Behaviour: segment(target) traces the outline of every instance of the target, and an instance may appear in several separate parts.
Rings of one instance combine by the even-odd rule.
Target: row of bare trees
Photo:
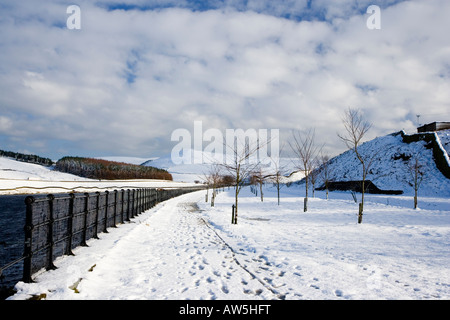
[[[209,172],[205,173],[205,182],[214,189],[211,197],[215,197],[216,188],[226,185],[235,187],[235,194],[234,212],[237,218],[239,194],[243,186],[249,183],[259,185],[261,201],[263,201],[263,181],[271,181],[276,185],[278,196],[278,204],[280,204],[280,189],[285,185],[284,181],[286,173],[286,168],[279,161],[283,147],[279,149],[279,154],[271,155],[273,159],[270,172],[265,171],[258,161],[250,161],[264,145],[259,142],[250,145],[244,141],[236,141],[235,145],[226,145],[232,152],[233,159],[224,163],[218,163],[211,165]],[[293,131],[289,146],[296,158],[295,168],[303,173],[305,185],[304,210],[306,212],[308,208],[308,198],[311,185],[314,197],[315,185],[320,175],[328,197],[328,186],[333,177],[329,163],[330,157],[323,153],[323,145],[316,144],[315,129],[310,129],[305,131]],[[366,120],[360,110],[350,108],[344,112],[342,120],[345,130],[337,135],[351,152],[352,150],[362,167],[360,174],[361,180],[361,199],[358,212],[358,223],[362,223],[366,179],[370,169],[376,158],[377,152],[373,153],[369,156],[363,154],[359,148],[371,127],[371,123]],[[410,167],[414,183],[415,195],[414,207],[417,208],[417,191],[423,178],[423,172],[420,164],[417,160]],[[244,145],[237,146],[240,143]]]

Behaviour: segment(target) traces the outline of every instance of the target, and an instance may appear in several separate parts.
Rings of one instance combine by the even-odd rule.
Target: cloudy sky
[[[0,0],[0,149],[33,153],[57,159],[65,155],[154,157],[169,154],[176,142],[171,141],[171,133],[179,127],[193,131],[194,121],[203,121],[203,129],[280,129],[283,138],[288,138],[292,129],[315,129],[318,143],[325,143],[325,150],[334,155],[346,149],[335,134],[342,131],[341,114],[349,107],[361,109],[373,125],[369,139],[404,129],[410,133],[414,132],[419,114],[421,123],[450,120],[450,0],[377,1],[365,0],[326,1],[322,0],[221,0],[199,1],[152,0],[64,1]],[[381,7],[381,30],[368,30],[366,23],[370,15],[365,12],[371,4]],[[67,7],[73,4],[80,6],[81,30],[67,29]]]

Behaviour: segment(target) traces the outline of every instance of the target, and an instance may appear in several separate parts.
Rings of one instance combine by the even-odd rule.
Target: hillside
[[[443,173],[439,170],[436,164],[432,142],[429,141],[430,133],[425,139],[423,135],[416,134],[409,136],[405,135],[404,132],[400,132],[376,138],[361,145],[360,150],[364,157],[368,159],[374,158],[366,180],[371,180],[378,188],[385,190],[401,190],[406,194],[413,194],[411,173],[408,167],[409,161],[416,156],[419,158],[419,163],[423,166],[424,178],[419,190],[419,195],[438,196],[445,197],[450,196],[450,179],[446,178]],[[353,151],[347,151],[329,160],[329,169],[331,173],[331,180],[336,181],[348,181],[361,180],[362,166],[355,156]],[[450,130],[439,131],[439,137],[448,160],[448,150],[450,143]]]
[[[3,188],[6,180],[19,180],[36,181],[40,180],[55,181],[83,181],[90,180],[72,174],[59,172],[52,169],[53,167],[19,161],[12,158],[0,156],[0,184]]]
[[[166,170],[149,166],[143,166],[132,164],[92,158],[72,157],[65,157],[59,160],[58,160],[55,166],[55,170],[73,174],[83,177],[94,179],[108,179],[112,180],[117,179],[149,179],[172,180],[172,177]]]
[[[191,164],[174,164],[171,158],[171,154],[166,156],[144,162],[142,165],[147,166],[151,166],[167,170],[173,177],[174,181],[194,182],[195,181],[204,181],[205,177],[209,173],[211,165],[215,156],[211,153],[205,152],[194,152],[192,149],[189,154],[193,156]],[[303,178],[303,173],[299,172],[295,172],[296,170],[293,160],[290,158],[280,158],[280,163],[279,165],[286,177],[282,180],[286,183],[289,182],[297,181]],[[222,169],[222,174],[227,174],[226,170]]]

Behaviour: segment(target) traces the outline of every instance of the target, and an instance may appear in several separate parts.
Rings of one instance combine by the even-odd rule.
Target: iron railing
[[[24,232],[24,245],[23,256],[0,267],[0,277],[4,270],[23,262],[23,268],[22,281],[28,283],[33,281],[32,275],[43,268],[50,270],[55,268],[54,259],[63,255],[73,255],[72,249],[81,246],[87,246],[86,241],[92,238],[98,239],[98,232],[108,232],[108,228],[112,228],[131,219],[154,206],[158,203],[183,194],[201,189],[203,187],[190,187],[188,188],[158,189],[154,188],[128,189],[88,193],[74,193],[59,195],[50,194],[42,198],[31,196],[25,197],[26,213]]]

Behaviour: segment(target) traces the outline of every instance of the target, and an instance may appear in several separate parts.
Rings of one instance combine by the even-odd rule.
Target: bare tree
[[[320,166],[319,159],[317,156],[312,162],[311,171],[309,174],[310,180],[312,187],[312,197],[315,198],[315,186],[317,181],[319,177],[320,171],[319,172]]]
[[[414,209],[417,209],[418,205],[418,191],[423,180],[425,172],[423,170],[423,166],[420,162],[419,156],[417,155],[410,159],[408,166],[415,194],[414,195]]]
[[[321,154],[319,159],[320,163],[320,173],[319,173],[324,185],[326,192],[326,197],[327,201],[329,197],[329,185],[331,181],[331,177],[332,171],[329,165],[329,163],[330,159],[328,155],[322,154]]]
[[[270,175],[265,174],[263,169],[260,164],[255,170],[252,177],[252,183],[256,184],[254,185],[259,185],[260,193],[260,197],[262,203],[263,201],[263,185],[265,181],[269,176]]]
[[[359,147],[361,144],[364,137],[372,126],[369,122],[365,120],[360,110],[356,109],[349,108],[344,114],[342,121],[344,125],[345,129],[345,133],[341,135],[338,133],[339,138],[343,141],[350,150],[353,150],[357,158],[362,166],[362,178],[361,193],[362,191],[361,201],[359,205],[358,223],[362,223],[363,210],[364,204],[365,182],[370,166],[374,157],[371,159],[366,159],[360,152]]]
[[[304,172],[305,179],[305,191],[304,210],[306,213],[307,209],[308,190],[309,184],[309,175],[313,168],[313,162],[316,157],[319,153],[320,149],[315,143],[315,130],[310,129],[305,132],[293,131],[292,135],[293,141],[289,143],[292,150],[298,159],[297,168]]]
[[[204,179],[207,184],[209,190],[209,187],[212,187],[211,202],[211,206],[214,206],[214,204],[216,193],[216,189],[222,185],[223,181],[221,174],[221,167],[220,165],[216,163],[212,163],[209,167],[208,172],[204,174]]]
[[[266,176],[267,180],[272,182],[276,185],[277,191],[278,205],[280,205],[280,190],[285,184],[284,180],[285,178],[286,168],[286,164],[282,165],[280,161],[281,159],[281,154],[284,147],[285,146],[282,146],[276,155],[271,155],[270,159],[271,163],[271,172]]]
[[[238,197],[241,190],[245,183],[255,171],[259,164],[257,157],[257,152],[263,146],[257,141],[252,141],[250,138],[248,142],[236,138],[232,144],[224,146],[231,151],[232,160],[229,156],[222,165],[223,168],[228,171],[233,178],[234,181],[235,191],[234,218],[232,223],[237,224],[238,208]]]

